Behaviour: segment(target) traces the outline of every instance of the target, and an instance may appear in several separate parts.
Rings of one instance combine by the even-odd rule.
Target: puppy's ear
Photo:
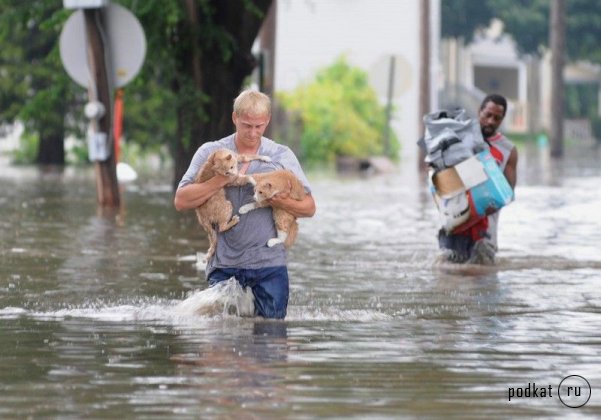
[[[232,159],[232,154],[228,154],[226,158],[225,159],[229,161],[230,160]]]

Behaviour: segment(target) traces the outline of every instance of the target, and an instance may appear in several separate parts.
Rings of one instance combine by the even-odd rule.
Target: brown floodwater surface
[[[588,417],[601,414],[601,253],[601,154],[594,150],[568,150],[564,161],[551,161],[536,147],[521,149],[515,202],[501,211],[498,263],[493,268],[437,264],[436,211],[424,181],[414,172],[415,164],[402,165],[396,173],[367,177],[309,173],[318,208],[315,218],[301,220],[298,241],[289,254],[291,289],[288,317],[280,322],[226,315],[212,316],[185,315],[174,309],[189,295],[206,287],[204,273],[196,268],[196,254],[209,246],[192,212],[178,213],[173,208],[169,173],[144,175],[123,187],[123,210],[116,212],[97,212],[92,170],[69,168],[59,174],[30,168],[5,167],[0,170],[0,418],[368,418],[475,417],[499,418],[543,416],[547,418]],[[567,408],[560,398],[559,382],[571,374],[587,378],[593,393],[582,408]],[[541,396],[543,387],[552,394]]]

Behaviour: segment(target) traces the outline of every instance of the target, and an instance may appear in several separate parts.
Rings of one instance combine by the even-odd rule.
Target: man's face
[[[254,144],[260,142],[261,138],[265,131],[270,120],[270,115],[254,115],[244,114],[239,116],[233,113],[233,121],[236,128],[237,136],[237,140],[242,142],[243,144],[248,145]]]
[[[504,118],[504,107],[493,102],[489,100],[485,105],[479,113],[479,121],[484,138],[488,138],[494,135],[501,124]]]

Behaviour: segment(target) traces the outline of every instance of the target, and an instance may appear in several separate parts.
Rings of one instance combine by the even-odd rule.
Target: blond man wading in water
[[[197,208],[219,189],[225,187],[226,197],[232,203],[235,215],[242,205],[253,202],[254,187],[250,184],[242,186],[226,186],[229,177],[218,175],[202,183],[194,183],[194,177],[212,152],[218,149],[228,149],[238,154],[256,154],[270,157],[273,162],[253,161],[241,164],[240,174],[262,173],[282,169],[291,170],[302,182],[308,195],[301,201],[293,200],[284,194],[270,199],[270,205],[284,209],[297,217],[312,217],[317,209],[311,193],[311,188],[296,156],[287,146],[281,145],[263,136],[271,118],[271,101],[267,95],[253,90],[245,90],[234,100],[232,118],[236,131],[227,137],[201,145],[195,154],[175,193],[174,206],[179,211]],[[283,319],[286,315],[289,293],[289,282],[286,262],[287,252],[282,243],[268,248],[267,241],[277,235],[270,207],[266,207],[241,215],[239,223],[227,231],[218,233],[216,252],[207,262],[206,275],[210,287],[234,276],[242,287],[251,287],[255,300],[255,312],[259,317]]]

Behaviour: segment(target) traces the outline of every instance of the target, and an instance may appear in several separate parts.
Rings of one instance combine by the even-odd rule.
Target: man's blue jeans
[[[258,269],[218,268],[211,272],[208,279],[210,287],[222,281],[229,280],[233,275],[242,287],[250,287],[253,293],[255,300],[255,314],[267,318],[283,319],[286,315],[289,296],[289,282],[287,266],[273,267]]]

